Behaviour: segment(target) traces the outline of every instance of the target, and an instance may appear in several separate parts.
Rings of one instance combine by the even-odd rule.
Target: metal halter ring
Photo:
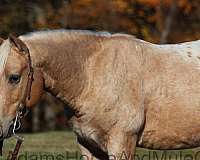
[[[13,129],[12,133],[13,131],[13,136],[17,139],[24,140],[24,138],[23,137],[16,134],[15,131],[16,130],[20,128],[21,127],[21,123],[19,121],[20,124],[17,128],[17,123],[19,119],[20,121],[20,113],[18,112],[17,111],[14,123]]]

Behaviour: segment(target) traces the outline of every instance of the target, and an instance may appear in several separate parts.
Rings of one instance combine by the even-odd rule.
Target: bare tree
[[[177,8],[177,4],[176,0],[173,0],[171,4],[170,10],[168,15],[167,15],[166,19],[164,23],[164,28],[161,35],[160,42],[162,44],[167,43],[167,39],[169,34],[170,34],[172,27],[172,26],[175,16]],[[162,9],[162,3],[160,3],[161,7]]]

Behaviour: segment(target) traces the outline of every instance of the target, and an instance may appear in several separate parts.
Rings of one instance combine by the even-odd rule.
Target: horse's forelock
[[[9,53],[11,52],[11,44],[9,40],[6,40],[1,44],[0,49],[0,75],[1,75],[5,67]]]

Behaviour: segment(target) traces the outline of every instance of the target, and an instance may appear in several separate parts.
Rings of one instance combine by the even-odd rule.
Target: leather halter
[[[28,64],[29,68],[28,79],[25,90],[23,97],[17,109],[17,111],[22,119],[22,116],[23,118],[26,112],[26,101],[27,99],[30,100],[31,92],[32,83],[34,79],[33,78],[34,71],[33,70],[32,63],[29,51],[27,52],[28,54]]]
[[[21,52],[25,54],[23,55],[28,55],[28,69],[29,67],[28,79],[24,93],[23,97],[17,109],[17,114],[18,114],[20,119],[23,118],[26,112],[26,101],[27,99],[30,100],[31,91],[32,83],[34,79],[33,78],[34,71],[32,66],[32,62],[29,50],[25,44],[19,39],[12,35],[10,35],[9,38],[10,41],[15,44],[20,51]]]

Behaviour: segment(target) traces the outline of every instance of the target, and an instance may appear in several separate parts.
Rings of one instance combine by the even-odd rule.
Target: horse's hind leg
[[[130,160],[134,160],[134,154],[136,146],[137,136],[138,135],[134,135],[131,133],[125,133],[121,131],[117,131],[117,129],[114,135],[113,133],[110,137],[110,141],[109,139],[107,147],[108,150],[109,158],[112,159],[118,160],[123,159]]]

